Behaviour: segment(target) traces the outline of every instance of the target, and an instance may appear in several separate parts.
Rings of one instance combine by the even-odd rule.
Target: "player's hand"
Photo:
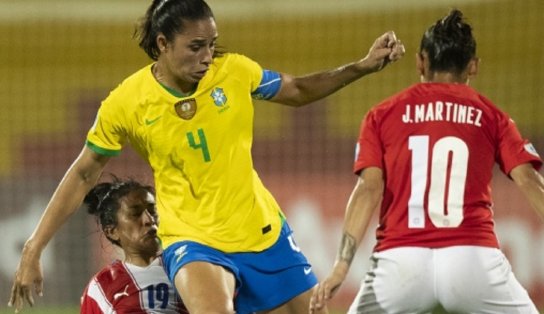
[[[349,266],[345,265],[340,265],[337,263],[334,268],[330,275],[323,281],[319,283],[317,287],[314,291],[312,296],[310,300],[309,313],[313,313],[319,311],[325,307],[327,303],[336,293],[345,279]]]
[[[8,306],[15,308],[15,313],[19,313],[23,308],[26,301],[32,307],[34,304],[34,299],[33,292],[40,296],[43,296],[43,277],[39,257],[37,254],[33,254],[25,247],[17,270],[16,271],[13,285],[11,290],[11,294]]]
[[[385,33],[376,39],[365,58],[361,60],[361,63],[365,65],[368,69],[370,71],[374,72],[379,71],[384,68],[388,64],[401,59],[405,53],[405,48],[401,41],[397,39],[397,38],[393,30]]]

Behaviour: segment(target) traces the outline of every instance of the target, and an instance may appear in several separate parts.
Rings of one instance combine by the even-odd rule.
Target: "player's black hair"
[[[476,50],[476,42],[472,33],[472,27],[464,20],[462,11],[453,8],[448,15],[438,21],[426,30],[420,44],[420,53],[424,51],[427,53],[430,64],[430,70],[438,72],[452,72],[458,74],[462,72],[467,66],[471,59],[475,58]]]
[[[145,16],[141,18],[138,24],[134,35],[139,41],[139,45],[146,53],[150,58],[156,61],[160,55],[160,51],[156,41],[157,35],[162,32],[168,41],[172,41],[176,33],[181,33],[184,28],[183,22],[186,20],[194,21],[207,18],[214,18],[213,12],[206,2],[202,0],[153,0],[147,11]],[[214,53],[214,57],[222,53],[218,51]]]
[[[132,191],[142,190],[154,194],[154,189],[150,186],[144,185],[134,180],[128,179],[130,180],[123,181],[113,175],[113,181],[100,183],[93,187],[87,194],[84,199],[84,203],[87,208],[88,213],[95,216],[98,223],[109,241],[114,244],[120,246],[119,242],[108,237],[105,231],[108,228],[117,226],[117,212],[120,207],[120,199]]]

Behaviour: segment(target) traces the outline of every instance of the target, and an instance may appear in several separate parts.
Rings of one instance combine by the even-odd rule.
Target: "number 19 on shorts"
[[[411,193],[408,205],[408,228],[425,228],[425,192],[428,186],[427,207],[428,215],[433,225],[439,228],[450,228],[457,227],[463,222],[464,193],[465,189],[469,154],[468,147],[464,141],[456,137],[444,137],[436,142],[433,147],[429,147],[429,136],[424,135],[410,136],[408,146],[412,154],[411,183]]]

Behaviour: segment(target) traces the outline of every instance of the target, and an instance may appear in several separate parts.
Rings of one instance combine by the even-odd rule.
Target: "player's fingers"
[[[314,292],[311,298],[310,307],[310,312],[312,312],[316,310],[318,310],[322,307],[322,303],[323,283],[320,283],[317,287],[317,288]]]
[[[324,299],[329,300],[334,296],[335,292],[339,285],[340,284],[334,283],[329,283],[329,285],[328,285],[324,295]]]
[[[16,284],[15,289],[12,304],[13,307],[15,307],[15,313],[18,313],[23,307],[23,300],[22,296],[21,287],[17,285]]]
[[[313,292],[311,298],[310,296],[309,308],[308,306],[309,313],[313,313],[315,307],[316,299],[316,291]]]
[[[10,296],[8,303],[8,307],[12,307],[15,303],[16,297],[17,299],[16,294],[17,288],[16,284],[13,284],[11,291]]]
[[[23,308],[23,300],[20,296],[16,299],[15,304],[15,313],[19,313]]]
[[[319,293],[321,284],[318,284],[317,288],[314,290],[310,299],[310,310],[314,310],[319,302]]]
[[[376,44],[377,48],[392,48],[395,44],[397,41],[396,34],[392,31],[388,31],[380,36],[376,41]]]
[[[389,58],[392,52],[392,49],[390,48],[378,48],[380,49],[375,49],[372,54],[373,58],[378,62],[381,62],[386,59],[390,59]]]
[[[35,291],[38,296],[43,297],[43,280],[39,279],[34,282],[35,286]]]
[[[310,299],[309,308],[309,313],[313,313],[315,309],[316,305],[316,297],[315,292],[314,292],[311,297]]]
[[[22,290],[23,296],[25,301],[26,300],[32,307],[34,304],[34,300],[32,292],[30,288],[31,287],[25,286],[21,288]]]
[[[326,304],[327,302],[330,298],[330,284],[328,281],[324,283],[320,294],[320,300],[319,305],[320,303],[320,308],[323,308]]]
[[[399,39],[393,48],[389,56],[389,60],[392,61],[396,61],[403,57],[405,53],[405,48],[401,41]]]
[[[331,294],[330,285],[327,285],[326,289],[324,289],[323,294],[323,300],[327,300],[331,298]]]
[[[398,41],[396,35],[394,31],[390,31],[386,33],[387,37],[387,46],[388,48],[392,48],[397,42]]]

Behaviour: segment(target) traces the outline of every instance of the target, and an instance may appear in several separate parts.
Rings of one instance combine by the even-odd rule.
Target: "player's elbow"
[[[382,182],[381,184],[380,181],[376,181],[370,182],[362,180],[359,180],[356,186],[355,190],[355,194],[366,202],[377,206],[382,201],[383,197],[383,191],[384,187]]]
[[[540,187],[544,187],[544,180],[542,176],[534,169],[532,165],[527,163],[528,164],[523,164],[516,167],[510,172],[510,176],[516,184],[522,191],[528,188]]]

